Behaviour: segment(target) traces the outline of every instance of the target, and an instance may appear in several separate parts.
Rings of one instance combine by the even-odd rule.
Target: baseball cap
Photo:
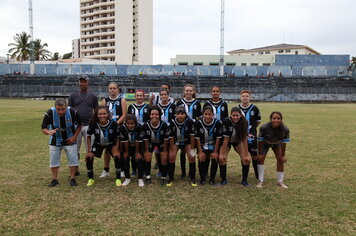
[[[89,80],[89,77],[85,75],[83,75],[79,77],[79,80],[83,79],[87,81]]]

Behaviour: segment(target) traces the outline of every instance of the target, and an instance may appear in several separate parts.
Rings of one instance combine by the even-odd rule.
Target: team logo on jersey
[[[146,107],[144,110],[145,114],[147,111]]]
[[[197,109],[197,105],[194,105],[194,109]]]
[[[169,112],[170,113],[174,112],[173,111],[170,107]]]
[[[251,111],[251,116],[254,116],[254,111]]]
[[[112,134],[113,132],[113,130],[111,129],[109,129],[109,133]]]
[[[202,127],[200,130],[201,133],[204,133],[204,129]]]
[[[98,134],[100,134],[100,130],[99,129],[95,129],[95,133]]]
[[[224,111],[226,109],[223,107],[221,107],[221,111]]]

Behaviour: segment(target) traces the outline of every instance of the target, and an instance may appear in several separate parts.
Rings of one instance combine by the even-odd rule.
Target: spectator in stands
[[[68,161],[70,172],[70,186],[77,186],[75,178],[75,174],[76,168],[79,165],[77,155],[77,146],[76,141],[78,136],[81,129],[82,124],[79,116],[77,112],[73,109],[67,106],[66,99],[60,98],[55,101],[55,106],[48,110],[45,114],[42,124],[42,132],[47,135],[51,136],[49,145],[50,151],[50,166],[52,174],[52,180],[48,187],[54,187],[59,184],[58,179],[58,171],[60,166],[60,162],[61,150],[64,149],[66,153]]]
[[[277,184],[282,188],[286,189],[288,186],[284,184],[284,165],[287,161],[285,154],[286,149],[286,145],[290,140],[288,127],[283,124],[282,120],[283,118],[281,112],[275,111],[270,114],[270,122],[263,124],[260,128],[258,138],[258,165],[259,181],[256,187],[263,188],[264,180],[264,162],[269,148],[272,148],[277,160]]]
[[[87,146],[87,131],[89,123],[93,116],[94,111],[98,106],[98,99],[96,95],[89,91],[89,79],[86,75],[82,75],[79,79],[79,86],[80,90],[75,92],[70,95],[68,105],[76,110],[80,117],[81,121],[83,125],[81,131],[78,136],[77,141],[77,146],[78,160],[80,157],[80,151],[82,140],[84,137],[85,148],[88,153]],[[79,175],[79,171],[77,167],[76,175]]]
[[[122,97],[119,93],[119,88],[117,83],[113,82],[111,82],[108,87],[108,90],[109,96],[103,99],[101,103],[102,106],[106,106],[109,109],[112,120],[116,122],[119,125],[123,124],[127,114],[127,106],[125,98]],[[102,173],[99,177],[102,178],[107,177],[109,176],[110,160],[110,153],[106,150],[104,154],[104,169]],[[120,162],[123,163],[123,161]]]
[[[261,115],[259,110],[257,106],[251,103],[251,92],[248,90],[242,90],[240,93],[240,98],[241,102],[238,106],[243,112],[247,121],[248,131],[248,140],[247,138],[248,146],[248,152],[250,153],[254,170],[255,174],[255,176],[258,180],[258,175],[257,162],[258,164],[257,155],[257,128],[259,125],[261,121]]]

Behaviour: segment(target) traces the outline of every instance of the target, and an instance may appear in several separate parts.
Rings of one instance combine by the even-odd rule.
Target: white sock
[[[283,183],[284,177],[284,172],[278,172],[277,170],[277,179],[278,183]]]
[[[148,175],[147,174],[146,179],[151,179],[151,177],[152,176]]]
[[[265,166],[263,165],[258,164],[257,166],[258,172],[259,181],[262,182],[264,182],[264,174]]]

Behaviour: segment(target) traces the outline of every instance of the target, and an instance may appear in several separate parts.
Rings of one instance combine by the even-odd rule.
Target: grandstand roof
[[[311,51],[317,55],[320,55],[321,53],[307,46],[303,45],[289,44],[284,43],[280,44],[262,47],[250,49],[240,49],[229,51],[226,53],[231,54],[246,53],[263,51],[270,50],[276,50],[295,49],[306,49]]]

